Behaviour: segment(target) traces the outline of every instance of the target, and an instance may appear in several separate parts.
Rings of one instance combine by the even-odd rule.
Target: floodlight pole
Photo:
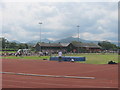
[[[81,26],[77,25],[78,29],[78,44],[79,42],[79,27]],[[79,52],[79,46],[78,48],[78,54]]]
[[[41,28],[42,22],[39,22],[40,26],[40,44],[41,42]],[[41,49],[41,45],[40,47],[40,51],[43,51]]]

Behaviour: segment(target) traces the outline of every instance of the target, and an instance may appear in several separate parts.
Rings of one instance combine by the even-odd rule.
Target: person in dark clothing
[[[117,63],[111,60],[111,61],[108,62],[108,64],[117,64]]]

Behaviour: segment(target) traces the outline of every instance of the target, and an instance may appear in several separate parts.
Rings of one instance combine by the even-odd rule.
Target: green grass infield
[[[111,60],[117,62],[115,63],[120,63],[120,59],[118,62],[119,57],[118,59],[118,54],[96,54],[92,53],[94,54],[67,54],[63,56],[73,56],[82,57],[86,57],[86,61],[80,61],[76,63],[80,63],[95,64],[107,64],[109,60],[110,61]],[[21,57],[11,56],[5,56],[7,57],[3,57],[1,58],[12,59],[25,59],[29,60],[30,59],[37,60],[41,60],[45,59],[49,60],[50,56],[25,56]],[[54,55],[52,56],[56,56],[58,55]]]

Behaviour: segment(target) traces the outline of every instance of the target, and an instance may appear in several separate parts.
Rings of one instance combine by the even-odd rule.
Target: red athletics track
[[[2,88],[117,88],[118,86],[118,65],[103,65],[85,64],[76,63],[66,62],[49,61],[39,60],[32,60],[8,59],[2,59],[2,72],[6,72],[25,73],[33,74],[52,75],[56,75],[73,76],[90,77],[94,77],[97,79],[82,79],[64,78],[60,78],[46,77],[28,76],[18,75],[2,74]]]

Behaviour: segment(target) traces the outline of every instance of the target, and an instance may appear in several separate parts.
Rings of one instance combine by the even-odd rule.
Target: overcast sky
[[[16,40],[22,42],[27,42],[33,40],[39,40],[40,36],[40,29],[42,33],[42,38],[46,38],[52,40],[56,40],[72,36],[77,38],[78,30],[77,25],[80,25],[80,37],[81,39],[90,40],[98,40],[103,41],[101,40],[117,41],[118,39],[118,3],[116,2],[15,2],[7,2],[5,3],[1,3],[1,8],[2,12],[0,12],[2,14],[2,18],[1,17],[0,20],[2,19],[2,33],[0,36],[2,36],[6,37],[9,41]],[[37,24],[42,21],[42,24]]]

